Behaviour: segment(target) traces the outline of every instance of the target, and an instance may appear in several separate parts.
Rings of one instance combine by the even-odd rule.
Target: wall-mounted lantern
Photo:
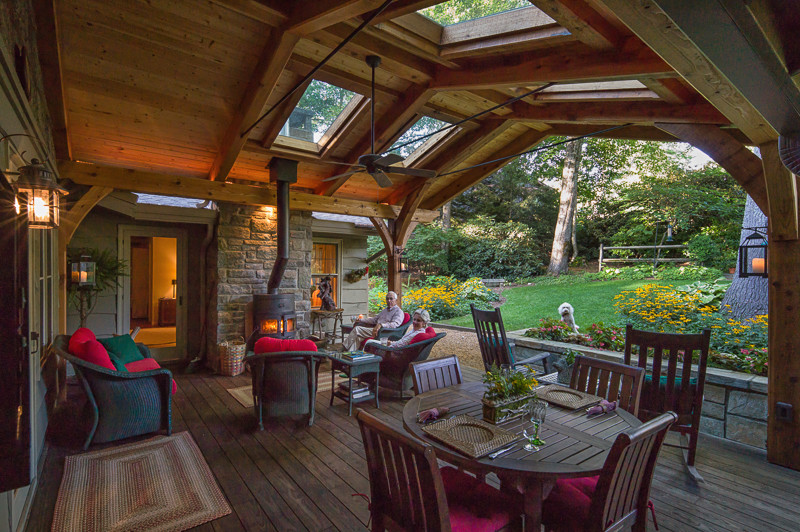
[[[60,196],[66,194],[67,190],[57,184],[52,173],[45,168],[45,166],[36,159],[32,159],[31,164],[20,167],[18,179],[13,185],[15,192],[19,197],[17,205],[27,205],[27,212],[29,228],[34,229],[50,229],[59,226],[59,208]]]
[[[405,249],[397,247],[396,246],[395,251],[399,265],[397,273],[409,273],[408,263],[404,261],[404,257]]]
[[[768,277],[767,248],[766,228],[745,228],[754,232],[747,236],[739,247],[739,277],[743,278],[750,277]]]
[[[70,282],[75,285],[80,289],[93,289],[96,284],[96,262],[88,255],[81,255],[79,260],[71,263],[70,268]]]

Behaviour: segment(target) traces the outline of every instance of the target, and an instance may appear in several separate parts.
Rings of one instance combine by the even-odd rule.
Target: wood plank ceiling
[[[67,134],[55,138],[62,177],[85,176],[71,161],[94,163],[93,172],[100,175],[109,166],[160,175],[164,193],[181,193],[168,185],[172,177],[263,186],[269,181],[267,166],[273,155],[299,160],[298,182],[292,190],[330,199],[401,205],[408,195],[425,184],[423,179],[392,174],[393,186],[381,189],[364,173],[334,181],[322,181],[345,170],[369,149],[369,70],[363,59],[370,53],[384,59],[376,74],[376,150],[385,150],[423,115],[447,121],[460,120],[546,83],[555,83],[542,92],[469,121],[423,146],[407,163],[445,173],[530,148],[553,135],[578,135],[622,124],[632,124],[608,136],[646,139],[675,140],[655,123],[676,123],[721,126],[745,143],[747,137],[597,0],[532,0],[530,7],[445,27],[414,12],[437,1],[396,0],[313,76],[360,94],[320,144],[277,135],[301,93],[277,109],[246,134],[242,134],[383,2],[372,0],[316,0],[310,3],[287,0],[160,0],[113,2],[102,0],[55,0],[50,14],[56,30],[48,36],[56,61],[43,61],[43,68],[58,69],[60,86],[51,86],[48,98],[56,129],[63,123]],[[502,166],[498,164],[432,179],[422,195],[421,209],[435,209]],[[152,192],[154,179],[118,179],[115,187]]]

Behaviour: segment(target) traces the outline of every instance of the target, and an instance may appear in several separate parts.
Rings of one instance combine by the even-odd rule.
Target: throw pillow
[[[99,340],[107,350],[111,358],[112,362],[118,371],[127,371],[125,364],[135,361],[140,360],[144,358],[130,335],[122,335],[109,338],[104,338]]]
[[[160,369],[162,368],[155,359],[149,358],[143,358],[143,359],[127,363],[125,368],[130,372],[139,372]],[[172,394],[174,395],[177,390],[177,385],[174,379],[172,379]]]
[[[116,370],[104,346],[98,341],[93,339],[82,343],[77,346],[75,351],[71,351],[73,355],[87,362],[112,370]]]
[[[68,348],[69,352],[74,355],[78,355],[77,354],[78,345],[83,343],[89,340],[96,340],[94,333],[90,329],[86,328],[79,328],[72,334],[69,341]]]
[[[409,341],[409,345],[410,345],[432,338],[437,334],[433,328],[429,326],[425,331],[417,334]]]
[[[317,347],[312,340],[304,339],[281,339],[270,337],[262,337],[254,344],[254,351],[256,354],[263,353],[267,353],[293,351],[317,351]]]

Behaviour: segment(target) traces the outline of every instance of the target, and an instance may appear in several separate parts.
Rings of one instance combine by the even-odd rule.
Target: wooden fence
[[[660,257],[661,250],[686,249],[686,245],[629,246],[604,247],[601,242],[599,249],[598,271],[602,271],[604,263],[651,262],[655,268],[659,262],[687,262],[692,260],[686,257]],[[649,258],[604,258],[604,252],[610,250],[636,250],[639,249],[647,249],[652,250],[653,257]]]

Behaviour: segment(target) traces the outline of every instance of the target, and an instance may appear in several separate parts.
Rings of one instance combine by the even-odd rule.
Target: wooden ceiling
[[[313,76],[359,94],[319,144],[277,135],[302,94],[301,89],[245,134],[250,127],[384,1],[380,0],[125,0],[35,0],[42,61],[61,176],[79,182],[147,192],[222,198],[223,184],[269,186],[268,162],[275,156],[299,160],[298,181],[292,190],[320,207],[324,205],[359,205],[390,217],[403,202],[414,190],[423,189],[420,208],[434,210],[505,164],[497,163],[428,180],[392,174],[393,187],[381,189],[365,174],[324,182],[348,168],[337,163],[353,163],[370,148],[369,70],[363,58],[372,53],[383,58],[376,74],[376,151],[384,151],[424,114],[452,123],[548,83],[555,84],[541,92],[468,121],[428,142],[408,159],[407,164],[444,173],[524,151],[554,135],[579,135],[627,123],[607,136],[656,140],[677,139],[655,124],[670,123],[722,127],[744,143],[757,143],[778,135],[769,125],[752,126],[753,117],[736,118],[726,106],[725,78],[711,70],[699,75],[720,77],[716,93],[700,90],[690,75],[705,59],[691,56],[682,63],[670,57],[670,46],[681,52],[696,50],[691,43],[670,43],[667,30],[662,36],[633,31],[629,13],[618,19],[620,0],[530,0],[532,6],[443,28],[415,11],[440,2],[433,0],[395,0]]]

